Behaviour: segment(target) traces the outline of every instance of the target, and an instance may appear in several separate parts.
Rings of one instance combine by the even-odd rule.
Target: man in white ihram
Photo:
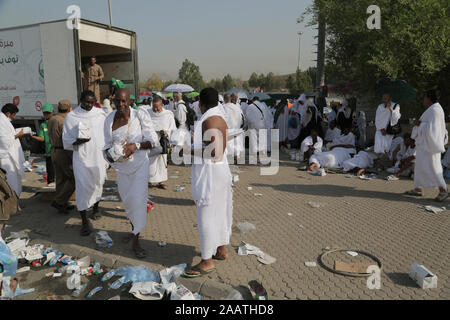
[[[174,103],[173,112],[178,125],[178,128],[181,129],[189,130],[191,128],[187,128],[186,122],[187,118],[187,108],[185,103],[182,99],[182,97],[181,93],[175,92],[173,95],[174,99]]]
[[[440,192],[435,200],[439,202],[445,201],[449,196],[446,183],[443,176],[443,170],[441,160],[441,154],[445,152],[445,146],[448,142],[448,133],[446,129],[445,114],[441,106],[438,101],[437,93],[432,90],[426,92],[424,99],[424,103],[427,109],[422,115],[420,119],[415,121],[415,126],[410,137],[415,140],[416,150],[416,154],[414,170],[414,185],[415,189],[407,192],[407,194],[415,196],[423,196],[424,192],[424,188],[433,188],[438,187]]]
[[[400,105],[391,101],[391,94],[385,93],[382,98],[383,103],[378,106],[376,113],[375,121],[376,129],[374,151],[380,159],[382,158],[386,158],[391,146],[393,138],[393,135],[388,133],[387,129],[389,125],[396,126],[401,116],[400,111]]]
[[[140,259],[145,257],[145,252],[139,243],[139,236],[146,226],[147,220],[147,211],[149,168],[148,150],[160,147],[156,133],[153,129],[149,113],[142,109],[136,110],[130,107],[131,102],[129,90],[121,89],[116,92],[114,100],[115,100],[116,110],[108,116],[104,124],[105,144],[103,148],[107,159],[116,171],[117,177],[118,190],[128,217],[132,225],[132,233],[123,240],[126,242],[132,240],[132,249],[136,257]]]
[[[92,219],[96,220],[100,218],[98,206],[101,199],[108,165],[103,156],[102,150],[105,142],[103,128],[106,115],[102,109],[93,107],[95,102],[95,94],[91,91],[87,90],[82,92],[80,100],[81,104],[67,115],[65,119],[62,137],[64,149],[73,151],[73,168],[75,180],[76,205],[82,220],[81,236],[87,236],[92,232],[86,213],[89,208],[93,207],[93,212]]]
[[[241,129],[243,125],[243,114],[239,105],[232,101],[233,96],[236,102],[237,100],[237,96],[236,92],[231,95],[228,93],[224,93],[224,103],[223,107],[226,115],[226,120],[229,132],[230,133],[236,132]],[[227,153],[232,156],[240,157],[241,154],[244,150],[243,139],[243,135],[241,135],[229,140],[227,143]]]
[[[266,123],[264,107],[259,101],[256,100],[247,106],[245,115],[247,120],[249,137],[249,154],[250,164],[255,163],[257,159],[257,153],[263,151],[266,146],[259,141],[264,135],[258,130],[266,128]]]
[[[8,183],[15,192],[18,198],[20,197],[22,190],[22,177],[25,177],[23,164],[25,160],[23,152],[20,142],[20,137],[24,136],[24,132],[23,129],[17,134],[11,122],[15,117],[18,111],[19,111],[16,105],[10,103],[3,106],[0,115],[0,168],[6,171],[7,181]]]
[[[219,105],[217,89],[207,88],[200,92],[200,107],[203,115],[196,124],[194,130],[194,159],[191,172],[192,194],[197,207],[197,219],[201,251],[201,262],[184,273],[185,277],[193,278],[209,274],[215,270],[213,259],[224,260],[228,258],[226,247],[229,243],[231,234],[233,205],[232,192],[232,178],[228,164],[226,153],[227,139],[227,124],[225,120],[225,113],[223,107]]]
[[[170,138],[171,134],[176,128],[174,117],[172,112],[163,108],[162,97],[155,95],[153,102],[152,108],[148,111],[152,122],[153,128],[158,136],[158,142],[160,139],[163,133],[169,140]],[[167,154],[156,154],[154,155],[150,155],[149,187],[153,187],[153,184],[157,184],[158,188],[166,190],[167,186],[163,182],[167,181],[168,177],[167,172]]]

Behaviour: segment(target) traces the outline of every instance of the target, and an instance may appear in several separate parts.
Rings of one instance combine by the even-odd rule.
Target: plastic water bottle
[[[81,285],[79,289],[74,290],[74,292],[72,294],[73,297],[79,297],[82,291],[83,291],[87,288],[87,284],[82,284],[84,285]]]
[[[123,285],[125,280],[125,276],[122,277],[110,284],[109,283],[109,288],[114,290],[118,289]]]
[[[49,265],[51,267],[55,265],[62,256],[62,252],[58,251],[56,255],[50,260]]]
[[[101,266],[99,262],[95,262],[95,263],[93,267],[93,272],[96,276],[97,275],[101,273]]]
[[[97,287],[91,290],[87,296],[87,298],[90,298],[98,292],[104,288],[100,286],[98,287]]]
[[[102,282],[106,281],[112,278],[115,274],[115,270],[111,270],[105,274],[101,279]]]

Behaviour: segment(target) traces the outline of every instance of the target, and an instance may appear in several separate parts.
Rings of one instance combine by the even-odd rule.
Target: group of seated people
[[[343,169],[344,173],[354,173],[358,176],[364,175],[366,169],[373,168],[378,158],[377,154],[373,150],[373,146],[365,149],[360,148],[356,143],[356,136],[349,127],[340,130],[336,125],[336,121],[330,121],[324,140],[320,137],[317,130],[311,130],[310,135],[301,142],[300,151],[300,160],[307,164],[307,171],[314,172],[321,168]],[[407,177],[412,175],[414,170],[415,152],[415,141],[411,138],[411,134],[407,133],[394,139],[388,156],[393,166],[386,170],[391,174],[386,179],[389,181],[399,180],[401,176]]]

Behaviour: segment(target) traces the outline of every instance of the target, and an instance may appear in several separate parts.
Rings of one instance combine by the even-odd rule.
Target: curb
[[[29,241],[31,245],[36,244],[41,244],[48,247],[52,247],[60,251],[77,259],[89,255],[92,261],[99,262],[101,265],[111,269],[127,266],[131,266],[144,265],[149,267],[150,263],[143,261],[139,262],[135,260],[128,258],[102,252],[102,251],[86,247],[82,247],[74,244],[57,244],[44,239],[34,239]],[[208,300],[223,300],[236,289],[229,285],[205,278],[194,278],[194,279],[179,277],[177,282],[183,285],[192,292],[199,293],[202,297]],[[244,292],[240,291],[244,297],[248,296]]]

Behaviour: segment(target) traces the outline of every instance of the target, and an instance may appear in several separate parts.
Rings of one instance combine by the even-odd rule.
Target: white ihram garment
[[[156,113],[150,108],[149,113],[152,122],[153,128],[156,132],[159,141],[160,137],[160,130],[166,131],[168,135],[169,140],[172,132],[176,130],[175,120],[172,112],[163,109],[160,113]],[[149,183],[159,183],[167,180],[167,154],[159,154],[149,157],[150,165],[150,169]]]
[[[377,109],[376,114],[375,120],[376,130],[375,139],[374,152],[378,154],[382,153],[383,154],[389,152],[393,138],[393,135],[386,134],[384,137],[380,131],[387,128],[389,123],[393,126],[397,124],[401,116],[400,111],[400,105],[397,104],[391,115],[389,108],[385,107],[385,104],[380,104]],[[396,104],[395,102],[391,102],[392,109]]]
[[[260,129],[265,129],[266,127],[264,107],[257,100],[255,102],[249,105],[246,110],[246,116],[248,125],[249,137],[249,148],[250,154],[255,154],[260,151],[264,151],[265,145],[260,145],[260,139],[263,135],[258,133]]]
[[[347,160],[343,162],[343,166],[344,172],[347,172],[353,169],[357,168],[364,169],[372,167],[374,162],[372,157],[368,153],[364,151],[360,151],[356,156]]]
[[[209,259],[215,254],[219,246],[228,245],[232,230],[232,213],[233,209],[232,188],[232,178],[228,164],[225,150],[222,161],[218,162],[213,162],[209,159],[194,157],[194,162],[191,171],[192,194],[197,207],[197,219],[200,241],[201,253],[202,259]],[[222,107],[217,106],[208,110],[196,124],[194,131],[194,149],[200,149],[203,143],[202,134],[202,122],[212,116],[217,116],[222,117],[225,121],[225,115]]]
[[[333,141],[341,135],[341,130],[339,128],[335,127],[334,129],[328,128],[328,129],[325,135],[324,140],[327,141],[331,142]]]
[[[287,105],[282,108],[283,112],[279,114],[277,121],[274,127],[275,128],[279,130],[279,142],[284,142],[288,137],[288,125],[289,109]]]
[[[415,140],[416,150],[416,156],[414,172],[414,184],[415,188],[423,188],[442,187],[447,189],[446,183],[443,176],[443,170],[441,160],[441,155],[445,150],[445,146],[448,142],[448,133],[446,129],[444,111],[439,103],[435,103],[424,112],[420,119],[421,123],[420,126],[415,126],[412,131],[411,138]]]
[[[116,170],[117,178],[118,190],[128,218],[133,225],[133,234],[138,234],[143,231],[146,225],[147,219],[148,184],[149,176],[149,162],[147,150],[136,150],[131,159],[122,159],[110,165]],[[151,142],[153,147],[158,147],[159,143],[156,132],[153,130],[151,118],[146,110],[137,110],[130,108],[130,113],[129,124],[112,131],[112,127],[117,110],[107,116],[104,126],[105,144],[102,150],[108,150],[115,144],[124,144],[126,140],[130,143],[141,143],[147,141]]]
[[[238,130],[240,130],[243,124],[243,113],[239,105],[231,103],[223,104],[223,106],[225,113],[229,133],[232,133]],[[232,139],[227,142],[227,153],[236,156],[240,156],[244,151],[244,135],[242,134]]]
[[[301,152],[304,153],[308,151],[310,146],[314,146],[314,154],[316,154],[322,152],[323,141],[318,135],[317,139],[317,143],[313,143],[313,140],[311,136],[309,136],[305,138],[301,144]]]
[[[312,155],[309,162],[310,164],[315,163],[319,165],[319,167],[330,168],[341,168],[344,162],[345,161],[351,158],[351,155],[356,153],[356,150],[353,148],[347,148],[337,147],[333,149],[333,150]],[[340,145],[355,145],[355,137],[351,132],[346,135],[342,134],[341,136],[334,140],[331,146]]]
[[[65,117],[63,133],[62,137],[65,150],[73,150],[73,167],[76,189],[76,203],[78,211],[83,211],[88,209],[101,199],[104,184],[106,177],[106,172],[108,165],[104,158],[102,150],[105,144],[104,133],[103,129],[106,116],[105,112],[101,109],[94,107],[89,111],[87,111],[78,106]],[[81,121],[89,127],[90,140],[78,146],[72,146],[77,139],[78,135],[78,126]]]
[[[6,171],[7,181],[8,183],[15,192],[18,198],[19,198],[22,191],[22,177],[25,177],[23,164],[25,160],[22,148],[20,143],[20,139],[15,139],[16,132],[9,119],[3,112],[0,112],[0,168]]]

